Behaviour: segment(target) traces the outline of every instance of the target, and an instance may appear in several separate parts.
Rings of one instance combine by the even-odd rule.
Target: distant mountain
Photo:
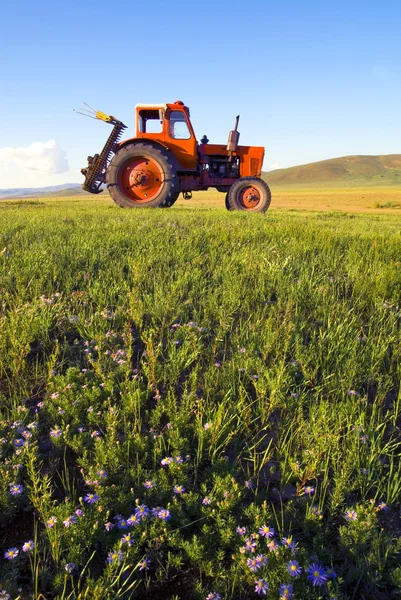
[[[0,189],[0,199],[24,198],[54,196],[70,196],[85,195],[88,193],[83,191],[80,183],[67,183],[64,184],[39,188],[22,188]]]
[[[284,185],[289,184],[319,184],[342,185],[372,184],[377,185],[401,185],[401,154],[392,154],[390,155],[366,155],[346,156],[278,170],[262,173],[262,177],[270,184]]]

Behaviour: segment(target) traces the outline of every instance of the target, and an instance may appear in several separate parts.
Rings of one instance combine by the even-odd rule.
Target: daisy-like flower
[[[10,595],[4,589],[0,589],[0,600],[10,600]]]
[[[255,558],[249,558],[247,559],[247,563],[248,569],[249,567],[251,571],[255,572],[259,569],[261,565],[258,565],[258,564]]]
[[[153,489],[155,484],[154,483],[152,480],[148,480],[144,482],[144,485],[145,489]]]
[[[121,543],[123,544],[127,544],[130,548],[134,540],[132,536],[132,534],[128,533],[129,534],[125,534],[121,539]]]
[[[256,544],[256,542],[251,538],[247,538],[245,541],[245,545],[244,547],[246,552],[250,553],[251,552],[255,552]]]
[[[322,585],[327,582],[327,576],[324,568],[316,563],[312,563],[307,569],[306,571],[308,579],[312,582],[314,586],[318,585]]]
[[[13,547],[9,549],[4,553],[4,558],[8,560],[12,560],[16,558],[18,556],[19,552],[17,548],[15,547]]]
[[[73,572],[76,567],[76,565],[75,564],[71,562],[72,563],[67,563],[65,566],[65,571],[70,574]]]
[[[245,487],[248,489],[252,489],[253,485],[251,481],[250,480],[246,480],[248,481],[245,481]]]
[[[124,557],[123,551],[119,550],[115,550],[108,553],[107,562],[112,563],[121,563]]]
[[[358,517],[356,511],[354,510],[347,510],[344,516],[347,521],[353,521],[357,520]]]
[[[139,570],[148,570],[150,565],[150,559],[144,558],[139,563]]]
[[[304,492],[305,494],[310,495],[314,494],[315,490],[316,489],[312,486],[309,485],[304,488]]]
[[[208,430],[212,427],[212,423],[207,422],[207,423],[204,424],[204,430]]]
[[[261,579],[256,581],[255,582],[255,592],[260,595],[266,595],[268,588],[269,590],[267,582],[263,579]]]
[[[51,516],[46,522],[46,524],[49,529],[53,527],[57,522],[57,518],[55,516]]]
[[[99,478],[106,478],[108,474],[106,470],[104,469],[99,469],[98,471],[97,469],[97,474]]]
[[[130,516],[126,522],[129,526],[138,526],[142,518],[142,515],[136,512]],[[124,522],[126,521],[124,520],[123,520]]]
[[[388,505],[384,502],[383,501],[378,504],[377,509],[379,511],[387,511],[388,509]]]
[[[20,447],[24,446],[25,442],[23,438],[15,438],[13,442],[15,447],[19,448]]]
[[[276,541],[272,540],[269,542],[268,542],[267,546],[270,552],[272,552],[277,551],[279,546],[278,545]]]
[[[146,516],[150,515],[150,511],[148,507],[145,505],[144,504],[137,506],[137,508],[135,510],[135,514],[141,517],[141,518],[148,517]]]
[[[210,592],[206,598],[206,600],[221,600],[221,596],[216,592]]]
[[[292,577],[296,577],[298,576],[302,573],[302,569],[299,565],[299,564],[296,560],[292,560],[287,563],[286,567],[288,572]]]
[[[104,526],[107,532],[111,531],[114,527],[114,524],[110,522],[108,522],[104,524]]]
[[[181,494],[185,492],[185,487],[181,485],[178,485],[174,486],[174,493],[179,494]]]
[[[274,536],[275,532],[275,531],[273,528],[266,525],[263,525],[259,530],[259,534],[263,537],[267,538],[271,538]]]
[[[89,504],[93,504],[97,502],[99,500],[99,496],[95,493],[89,493],[84,497],[84,501]]]
[[[69,516],[63,521],[64,527],[68,528],[72,525],[74,525],[77,521],[77,517],[73,515]]]
[[[237,534],[242,536],[246,534],[246,528],[244,527],[237,527],[236,532]]]
[[[162,466],[166,466],[170,464],[172,461],[173,460],[172,457],[166,457],[161,460],[161,464]]]
[[[57,427],[56,427],[50,430],[50,437],[57,438],[61,437],[62,433],[62,432],[61,428]]]
[[[167,521],[171,519],[171,515],[169,510],[167,509],[161,509],[158,513],[157,517],[163,520],[163,521]]]
[[[29,540],[29,541],[24,543],[22,547],[22,551],[25,552],[29,552],[33,550],[35,546],[35,544],[33,540]]]
[[[280,600],[291,599],[293,595],[293,587],[289,584],[284,583],[280,585],[279,592],[280,596]]]
[[[22,485],[18,484],[10,484],[10,495],[14,496],[18,496],[21,495],[24,489]]]
[[[256,556],[256,559],[255,559],[258,566],[258,567],[262,567],[262,566],[266,565],[267,561],[267,557],[265,555],[261,554],[260,554]]]
[[[128,518],[128,520],[120,516],[117,519],[117,528],[120,530],[126,530],[132,524]],[[135,519],[138,523],[140,521],[136,515],[132,515]]]
[[[77,509],[75,512],[75,513],[78,517],[82,517],[83,515],[83,511],[81,509]]]
[[[337,576],[337,574],[335,570],[331,567],[326,567],[325,570],[326,574],[329,580],[330,579],[335,579]]]
[[[296,546],[296,544],[293,540],[292,536],[288,537],[288,538],[286,537],[282,538],[282,545],[283,545],[293,550],[295,550]]]
[[[182,464],[184,462],[182,457],[179,455],[173,458],[174,463],[178,464]]]
[[[206,496],[202,501],[202,504],[206,506],[211,504],[212,501],[211,501],[210,497]]]
[[[310,510],[312,515],[312,516],[316,517],[320,517],[322,513],[318,506],[314,505],[315,506],[312,506]]]

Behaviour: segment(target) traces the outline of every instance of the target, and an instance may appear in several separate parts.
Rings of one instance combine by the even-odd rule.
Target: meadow
[[[148,598],[154,600],[250,600],[254,598],[308,600],[380,600],[401,598],[401,439],[400,434],[401,308],[401,189],[297,190],[282,188],[273,198],[272,208],[264,215],[227,212],[217,194],[203,195],[197,204],[180,200],[171,210],[121,210],[107,198],[35,199],[0,203],[0,600],[104,600]]]

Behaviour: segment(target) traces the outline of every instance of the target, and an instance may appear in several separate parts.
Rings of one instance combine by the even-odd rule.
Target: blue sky
[[[0,45],[0,188],[54,185],[65,182],[81,182],[80,168],[85,166],[87,155],[100,151],[110,130],[108,125],[76,115],[73,111],[84,101],[123,120],[129,127],[129,136],[133,135],[133,111],[136,103],[171,102],[181,98],[189,107],[198,139],[206,132],[211,142],[225,142],[237,114],[241,114],[240,129],[242,144],[264,145],[266,149],[264,168],[291,166],[343,155],[401,153],[401,3],[397,0],[374,3],[339,0],[335,3],[293,0],[274,3],[258,0],[236,1],[152,0],[148,2],[45,0],[34,2],[5,0],[2,10]]]

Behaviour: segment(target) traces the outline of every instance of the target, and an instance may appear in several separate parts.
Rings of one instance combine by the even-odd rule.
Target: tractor
[[[135,106],[136,136],[123,141],[119,141],[126,126],[116,118],[90,108],[93,117],[113,125],[113,129],[101,153],[88,158],[88,166],[81,171],[85,178],[83,189],[94,194],[100,193],[105,184],[112,199],[121,207],[138,208],[146,207],[159,208],[172,207],[181,192],[184,198],[191,199],[193,191],[206,190],[212,186],[225,195],[225,205],[228,210],[241,210],[264,213],[272,202],[269,186],[260,178],[264,154],[264,147],[239,146],[238,117],[237,115],[234,129],[230,132],[227,145],[211,144],[205,135],[198,144],[191,122],[189,109],[181,100],[170,104],[141,104]]]

